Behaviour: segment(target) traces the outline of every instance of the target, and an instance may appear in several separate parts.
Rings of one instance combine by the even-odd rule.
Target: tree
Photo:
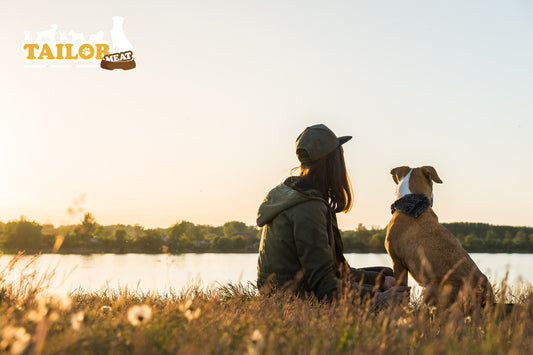
[[[386,235],[382,232],[378,232],[378,233],[373,234],[369,242],[371,249],[374,252],[385,252],[384,243]]]
[[[75,226],[73,233],[68,232],[63,246],[67,249],[73,249],[73,251],[80,251],[87,252],[88,250],[91,238],[95,235],[98,229],[102,230],[101,226],[97,222],[95,218],[91,213],[87,212],[84,216],[79,225]]]
[[[248,229],[245,223],[237,221],[229,221],[231,222],[226,222],[223,226],[223,231],[225,238],[229,238],[238,233],[247,233]]]
[[[233,250],[237,250],[240,251],[244,249],[246,245],[246,242],[244,238],[240,235],[236,235],[231,238],[231,245]]]
[[[493,247],[499,244],[499,240],[498,235],[493,229],[489,229],[486,234],[485,239],[486,244],[490,247]]]
[[[367,244],[369,243],[371,236],[372,238],[372,233],[361,223],[359,223],[356,232],[355,230],[355,235],[357,239],[361,241],[362,243]]]
[[[192,223],[187,221],[182,221],[175,224],[167,230],[168,236],[168,243],[169,251],[173,252],[189,250],[193,245],[193,238],[198,235],[196,226]]]
[[[170,227],[168,231],[170,244],[174,245],[178,243],[183,236],[187,236],[194,227],[194,224],[190,222],[186,221],[182,221],[179,223],[177,223]]]
[[[143,232],[142,236],[135,241],[140,250],[146,252],[150,253],[154,253],[161,252],[163,244],[163,241],[161,237],[161,232],[156,229],[148,229]]]
[[[41,242],[42,234],[41,232],[42,226],[35,222],[31,222],[26,220],[22,215],[19,221],[13,221],[9,222],[5,225],[4,232],[6,236],[6,246],[21,251],[39,251],[41,248]]]
[[[508,250],[512,249],[513,244],[513,240],[514,238],[512,234],[508,229],[504,234],[503,243],[505,250],[506,251],[510,251]]]
[[[483,247],[484,243],[476,234],[473,233],[469,234],[465,237],[464,245],[465,249],[473,251],[477,251],[481,249]]]
[[[123,228],[117,228],[113,233],[114,244],[115,244],[118,251],[120,252],[124,252],[126,245],[126,241],[128,236],[127,231]]]
[[[514,243],[517,247],[522,248],[526,247],[528,244],[529,239],[527,235],[524,231],[518,231],[513,239],[513,245]]]
[[[81,221],[81,225],[83,228],[83,233],[92,236],[94,235],[99,225],[98,224],[94,216],[89,212],[87,212],[84,216],[83,220]]]

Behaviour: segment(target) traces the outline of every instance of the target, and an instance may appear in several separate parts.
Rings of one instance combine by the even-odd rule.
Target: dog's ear
[[[434,167],[430,166],[422,166],[421,168],[424,174],[428,179],[433,181],[437,183],[442,183],[442,181],[438,175]]]
[[[390,172],[395,183],[398,184],[401,179],[408,174],[411,168],[407,166],[401,166],[399,167],[393,168]]]

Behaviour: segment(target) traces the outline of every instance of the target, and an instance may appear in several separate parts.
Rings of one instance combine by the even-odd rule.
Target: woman
[[[263,228],[258,260],[258,287],[263,290],[267,287],[281,287],[290,289],[299,294],[311,292],[319,299],[332,298],[345,286],[358,291],[360,295],[374,297],[377,302],[401,300],[410,290],[405,287],[394,287],[395,281],[390,268],[381,268],[355,269],[350,267],[344,257],[342,240],[336,219],[336,213],[350,211],[353,201],[353,193],[346,169],[341,145],[352,138],[348,136],[338,137],[322,123],[306,128],[296,140],[296,153],[300,163],[300,176],[292,176],[270,191],[259,208],[257,222],[258,226]]]

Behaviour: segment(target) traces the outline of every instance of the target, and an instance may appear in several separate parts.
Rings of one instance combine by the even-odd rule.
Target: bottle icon
[[[112,45],[112,52],[108,55],[104,56],[100,64],[101,68],[110,70],[119,69],[127,70],[135,68],[136,64],[132,54],[133,47],[126,37],[123,28],[124,18],[120,16],[115,16],[112,18],[113,22],[113,26],[111,31]]]
[[[126,37],[123,28],[124,18],[120,16],[115,16],[112,18],[113,22],[113,26],[111,32],[112,43],[112,47],[113,53],[129,51],[133,51],[133,47]]]

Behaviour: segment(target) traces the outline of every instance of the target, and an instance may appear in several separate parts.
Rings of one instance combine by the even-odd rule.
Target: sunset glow
[[[295,138],[306,126],[323,122],[339,135],[355,136],[345,147],[346,160],[356,194],[356,203],[350,214],[339,216],[341,229],[355,229],[359,223],[383,227],[389,221],[395,186],[388,171],[397,166],[434,165],[445,183],[435,187],[435,208],[442,222],[466,221],[531,226],[531,203],[533,192],[530,187],[533,120],[532,63],[533,8],[525,2],[502,3],[422,2],[380,4],[364,1],[331,3],[326,8],[318,3],[251,3],[242,1],[188,3],[159,1],[125,6],[98,0],[86,12],[71,8],[63,2],[3,2],[0,6],[0,29],[2,36],[0,107],[0,220],[5,222],[23,215],[40,223],[78,223],[79,217],[66,211],[84,193],[83,211],[91,211],[101,224],[138,224],[149,227],[167,227],[180,220],[216,225],[235,219],[254,225],[259,204],[270,189],[284,180],[297,162],[294,147]],[[102,30],[109,36],[112,16],[124,16],[124,30],[133,46],[137,68],[128,71],[93,68],[26,68],[21,47],[25,31],[32,34],[58,23],[58,31],[92,34]]]

